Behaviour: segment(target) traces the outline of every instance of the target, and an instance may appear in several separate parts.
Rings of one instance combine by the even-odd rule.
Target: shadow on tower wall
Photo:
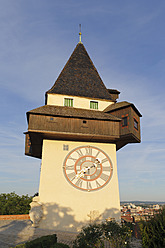
[[[43,215],[39,223],[39,228],[49,229],[53,229],[72,232],[79,232],[83,226],[92,223],[100,221],[104,221],[113,219],[120,220],[120,211],[117,209],[113,208],[109,209],[104,209],[106,210],[102,213],[97,210],[92,210],[88,213],[85,215],[84,220],[78,221],[74,214],[74,210],[69,207],[67,207],[61,206],[55,203],[46,203],[42,205]],[[82,211],[83,213],[83,208],[79,210]]]

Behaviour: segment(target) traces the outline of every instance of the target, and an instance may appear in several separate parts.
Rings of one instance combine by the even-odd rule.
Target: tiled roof
[[[110,94],[105,86],[96,69],[85,48],[83,44],[82,43],[78,43],[76,47],[68,61],[56,81],[52,88],[48,91],[45,93],[53,93],[67,95],[86,97],[92,98],[99,99],[113,100]]]
[[[118,109],[120,109],[131,106],[140,117],[142,116],[140,112],[138,110],[134,105],[135,104],[130,103],[126,101],[122,101],[124,102],[120,102],[109,105],[104,111],[106,113],[110,113]]]
[[[114,89],[108,89],[108,92],[111,94],[120,94],[120,92],[118,90]]]
[[[45,105],[27,112],[27,115],[32,114],[50,115],[53,116],[60,116],[74,118],[78,118],[93,119],[114,121],[118,121],[122,120],[118,118],[113,115],[102,112],[103,111],[89,110],[84,109],[69,107],[59,106],[49,105]]]

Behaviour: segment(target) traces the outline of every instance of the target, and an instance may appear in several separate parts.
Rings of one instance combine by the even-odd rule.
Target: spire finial
[[[79,43],[82,43],[81,38],[81,33],[82,35],[81,30],[81,24],[79,24],[79,31],[80,29],[79,34]]]

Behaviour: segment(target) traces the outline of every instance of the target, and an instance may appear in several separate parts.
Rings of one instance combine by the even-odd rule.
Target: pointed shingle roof
[[[48,91],[45,93],[51,93],[67,95],[86,97],[98,99],[101,99],[112,100],[112,98],[110,94],[104,84],[97,71],[84,46],[82,43],[78,43],[75,49],[69,59],[55,83],[52,88]]]

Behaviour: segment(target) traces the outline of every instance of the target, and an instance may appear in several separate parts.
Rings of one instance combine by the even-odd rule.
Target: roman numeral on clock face
[[[108,158],[104,158],[101,162],[102,164],[108,161]]]
[[[103,167],[103,171],[108,171],[113,170],[109,167]]]
[[[68,176],[68,177],[71,181],[75,178],[76,174],[77,173],[73,172],[66,175]]]
[[[76,150],[76,151],[79,156],[80,157],[84,156],[81,150],[79,149],[80,150]]]
[[[95,156],[97,158],[100,153],[100,152],[99,150]]]
[[[74,170],[74,165],[66,165],[66,168],[65,166],[63,167],[67,169],[65,170]]]
[[[76,186],[81,188],[82,186],[83,181],[79,178],[75,184]]]
[[[109,178],[109,176],[103,173],[102,173],[100,177],[102,179],[105,181],[107,181]]]
[[[67,158],[70,159],[74,161],[75,163],[77,160],[77,159],[70,156]]]
[[[91,157],[92,153],[92,148],[90,147],[85,147],[86,153],[86,155],[90,155]]]
[[[96,188],[101,187],[101,183],[100,185],[97,179],[96,181],[96,186],[98,187]]]
[[[87,189],[90,190],[92,189],[91,183],[88,181],[87,182]]]

